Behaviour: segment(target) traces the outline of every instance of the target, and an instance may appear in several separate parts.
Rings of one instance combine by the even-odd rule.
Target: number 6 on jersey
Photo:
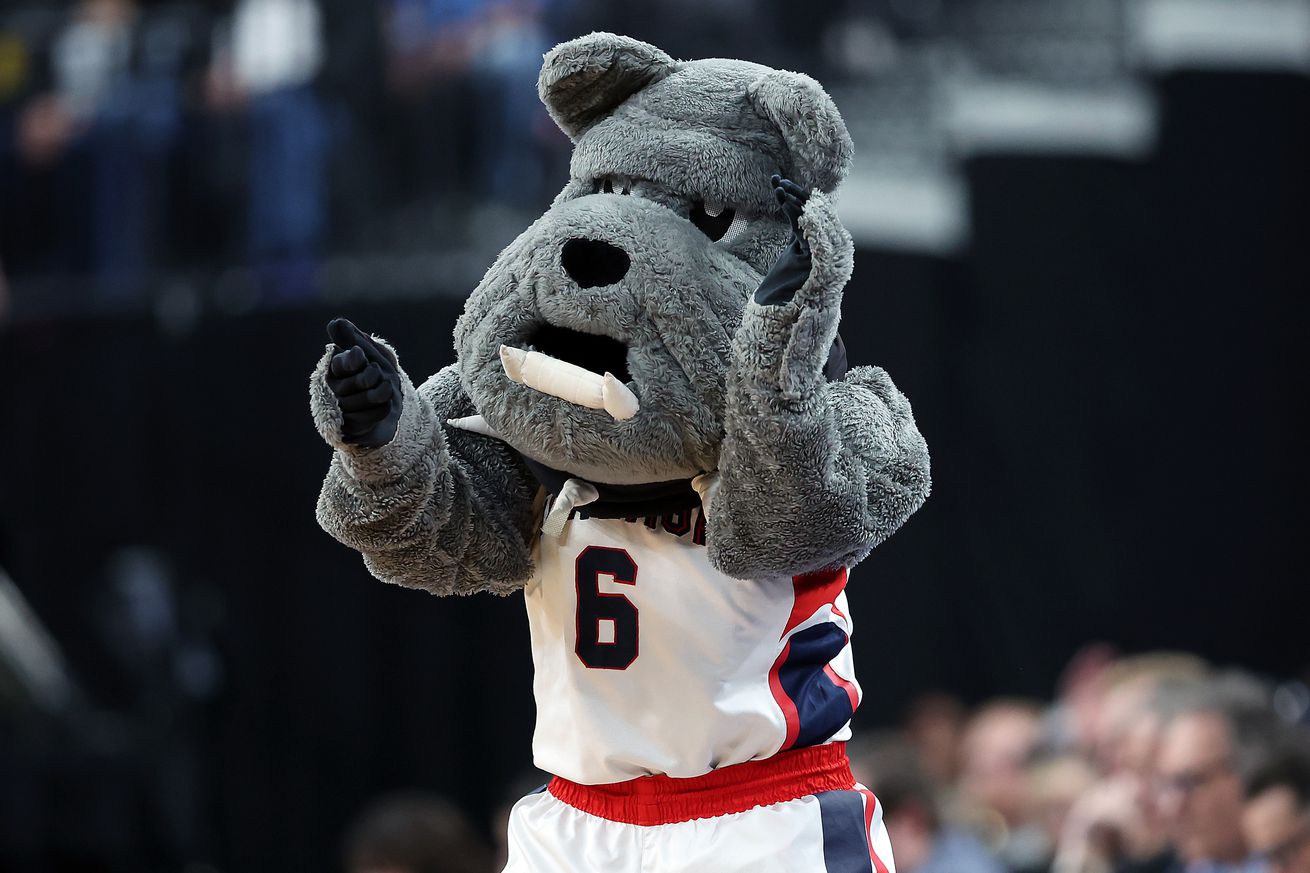
[[[638,608],[623,594],[602,593],[599,588],[601,576],[611,577],[615,583],[636,586],[637,566],[626,550],[589,545],[576,558],[577,626],[575,653],[588,668],[624,670],[638,657]]]

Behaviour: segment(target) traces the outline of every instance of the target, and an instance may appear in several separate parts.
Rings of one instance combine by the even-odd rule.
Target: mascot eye
[[[689,216],[690,221],[712,241],[730,243],[745,229],[746,221],[735,209],[716,204],[697,201],[693,203]]]
[[[690,221],[713,241],[722,239],[732,224],[735,217],[735,209],[725,208],[721,205],[697,201],[693,203],[689,215]]]

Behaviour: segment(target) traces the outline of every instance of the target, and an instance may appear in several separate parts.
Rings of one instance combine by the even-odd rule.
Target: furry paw
[[[336,349],[324,378],[342,414],[342,442],[368,447],[384,446],[394,437],[402,406],[401,387],[398,364],[393,352],[387,347],[361,331],[347,319],[337,317],[327,327]]]
[[[335,447],[354,446],[361,448],[373,448],[387,444],[394,438],[404,405],[405,381],[394,352],[383,341],[365,334],[345,319],[335,319],[328,328],[331,339],[311,376],[310,385],[311,411],[316,427],[327,443]]]
[[[799,219],[799,227],[810,250],[811,270],[808,280],[797,292],[796,300],[804,306],[839,307],[842,291],[852,275],[854,248],[851,236],[837,217],[835,205],[828,195],[815,190],[809,198]]]
[[[810,193],[797,220],[798,232],[809,249],[809,273],[790,298],[774,302],[749,301],[733,345],[737,374],[750,385],[779,393],[783,401],[795,401],[813,393],[826,379],[824,370],[837,333],[842,292],[853,268],[853,241],[838,219],[829,197],[816,190]]]

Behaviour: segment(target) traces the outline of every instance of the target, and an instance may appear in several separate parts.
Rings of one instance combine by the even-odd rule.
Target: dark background
[[[1310,665],[1310,597],[1302,556],[1306,518],[1307,293],[1310,289],[1310,77],[1280,72],[1172,71],[1148,79],[1159,109],[1158,145],[1146,160],[996,151],[963,158],[972,240],[958,255],[925,254],[861,244],[841,328],[854,362],[884,365],[910,399],[933,454],[934,492],[926,506],[854,573],[849,595],[858,621],[856,655],[865,697],[856,726],[891,723],[915,693],[943,687],[974,701],[994,694],[1049,695],[1069,657],[1092,639],[1128,650],[1185,649],[1274,676],[1290,676]],[[52,840],[67,857],[134,856],[149,870],[188,856],[240,871],[332,869],[343,826],[370,795],[417,785],[455,797],[484,817],[530,763],[531,667],[521,598],[438,599],[381,584],[313,522],[315,495],[330,456],[307,416],[307,377],[336,314],[391,340],[416,378],[452,362],[451,333],[466,288],[435,274],[424,298],[301,302],[232,315],[210,309],[180,330],[158,306],[103,313],[41,310],[0,329],[0,369],[6,384],[0,441],[0,560],[63,651],[81,694],[82,720],[7,718],[0,727],[0,858],[34,858]],[[144,692],[107,626],[114,555],[141,546],[160,556],[178,594],[180,633],[208,664],[203,693]]]

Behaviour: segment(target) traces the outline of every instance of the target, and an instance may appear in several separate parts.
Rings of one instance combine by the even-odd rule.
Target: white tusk
[[[704,210],[709,217],[717,217],[722,213],[724,208],[722,204],[715,204],[706,202],[703,206]]]
[[[501,344],[499,352],[502,364],[508,378],[515,383],[523,384],[522,372],[522,367],[529,353],[507,345]]]
[[[721,476],[717,470],[697,475],[691,480],[691,484],[700,496],[703,516],[709,518],[712,511],[712,504],[721,487]]]
[[[504,439],[489,424],[481,414],[453,419],[448,419],[446,423],[452,427],[466,431],[499,439]]]
[[[528,352],[521,368],[522,382],[528,387],[582,406],[598,409],[604,409],[603,377],[586,369],[538,352]]]
[[[600,375],[581,367],[535,351],[525,351],[502,344],[500,355],[507,377],[512,381],[580,406],[605,411],[617,420],[625,420],[635,415],[639,408],[638,400],[632,391],[610,374]]]
[[[631,390],[610,373],[606,372],[603,377],[602,392],[603,409],[617,420],[626,420],[635,416],[639,409],[639,402]]]

